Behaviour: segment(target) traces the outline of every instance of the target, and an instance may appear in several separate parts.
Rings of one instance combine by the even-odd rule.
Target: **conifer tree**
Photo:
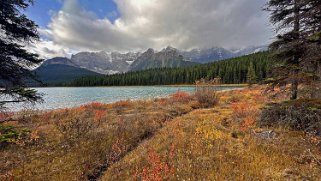
[[[37,25],[20,12],[25,9],[33,3],[33,0],[1,0],[0,3],[0,89],[0,108],[3,108],[5,104],[11,102],[15,103],[20,102],[34,102],[39,100],[42,98],[34,90],[26,88],[25,80],[32,78],[32,79],[36,79],[31,73],[30,69],[42,61],[37,54],[31,53],[26,50],[24,45],[31,43],[39,39],[37,32]]]
[[[298,94],[298,87],[299,83],[306,83],[312,79],[317,80],[315,78],[319,69],[321,60],[320,48],[321,16],[321,0],[269,0],[266,10],[271,11],[271,22],[277,25],[277,30],[281,33],[277,36],[277,40],[270,45],[270,47],[275,53],[275,59],[279,62],[279,66],[274,68],[275,81],[274,85],[281,83],[291,83],[291,99],[296,99]]]
[[[248,68],[247,77],[247,83],[250,85],[254,84],[254,82],[255,84],[257,79],[253,63],[251,62]]]
[[[277,31],[281,33],[277,36],[277,40],[270,45],[270,48],[275,51],[274,58],[279,62],[279,66],[274,69],[275,80],[274,84],[285,83],[291,83],[291,99],[297,99],[298,91],[300,66],[300,61],[303,55],[302,45],[303,45],[300,29],[301,29],[300,19],[300,15],[302,12],[302,5],[299,0],[270,0],[267,5],[267,10],[271,12],[271,17],[270,19],[272,23],[278,26]]]
[[[302,20],[301,20],[305,30],[303,33],[304,34],[306,43],[305,44],[306,51],[304,55],[304,65],[309,68],[307,69],[311,72],[320,79],[321,53],[321,1],[319,0],[302,0],[302,4],[303,2],[305,4],[305,8],[301,16],[302,16]]]

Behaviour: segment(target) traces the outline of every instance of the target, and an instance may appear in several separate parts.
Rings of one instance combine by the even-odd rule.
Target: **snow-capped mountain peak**
[[[52,59],[45,62],[44,65],[49,64],[62,64],[82,68],[103,74],[108,74],[121,73],[136,70],[140,70],[148,68],[167,67],[173,67],[191,65],[194,63],[206,63],[240,56],[267,50],[267,46],[256,46],[235,50],[230,50],[219,47],[215,47],[204,49],[194,49],[187,51],[182,51],[170,46],[169,46],[158,52],[151,48],[142,53],[140,52],[132,52],[124,53],[99,51],[101,52],[80,52],[72,56],[71,59],[63,58]]]

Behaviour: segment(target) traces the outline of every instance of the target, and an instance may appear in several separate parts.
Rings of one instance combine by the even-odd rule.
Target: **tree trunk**
[[[297,99],[298,95],[298,87],[299,83],[298,79],[299,69],[298,71],[299,62],[299,58],[297,55],[293,55],[293,60],[294,66],[295,66],[293,71],[291,87],[291,100],[293,100]],[[300,27],[300,10],[298,4],[298,0],[295,0],[294,5],[294,29],[295,37],[297,40],[301,37],[299,35]],[[298,48],[296,44],[295,49],[297,49],[295,52],[296,54],[297,52]]]
[[[297,79],[297,77],[292,81],[291,88],[291,100],[293,100],[297,99],[298,95],[298,87],[299,83]]]

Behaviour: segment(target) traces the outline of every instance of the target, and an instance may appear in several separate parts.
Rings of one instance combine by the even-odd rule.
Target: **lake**
[[[36,109],[43,110],[63,108],[74,107],[93,102],[110,103],[115,102],[121,100],[125,100],[129,99],[132,100],[149,99],[156,98],[165,97],[178,91],[183,91],[191,93],[195,92],[195,86],[138,86],[136,87],[61,87],[39,88],[35,88],[38,92],[43,94],[44,102],[33,105],[27,104],[19,104],[9,105],[9,110],[14,111],[18,111],[25,108],[30,109]],[[227,86],[217,87],[217,90],[221,91],[224,90],[236,89],[241,87]]]

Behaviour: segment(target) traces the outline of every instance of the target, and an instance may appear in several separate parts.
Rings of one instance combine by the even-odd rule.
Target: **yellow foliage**
[[[222,139],[226,138],[226,134],[222,133],[224,132],[211,128],[213,129],[208,129],[199,127],[197,128],[196,129],[196,133],[194,134],[199,135],[205,136],[203,137],[206,139],[211,140]]]

